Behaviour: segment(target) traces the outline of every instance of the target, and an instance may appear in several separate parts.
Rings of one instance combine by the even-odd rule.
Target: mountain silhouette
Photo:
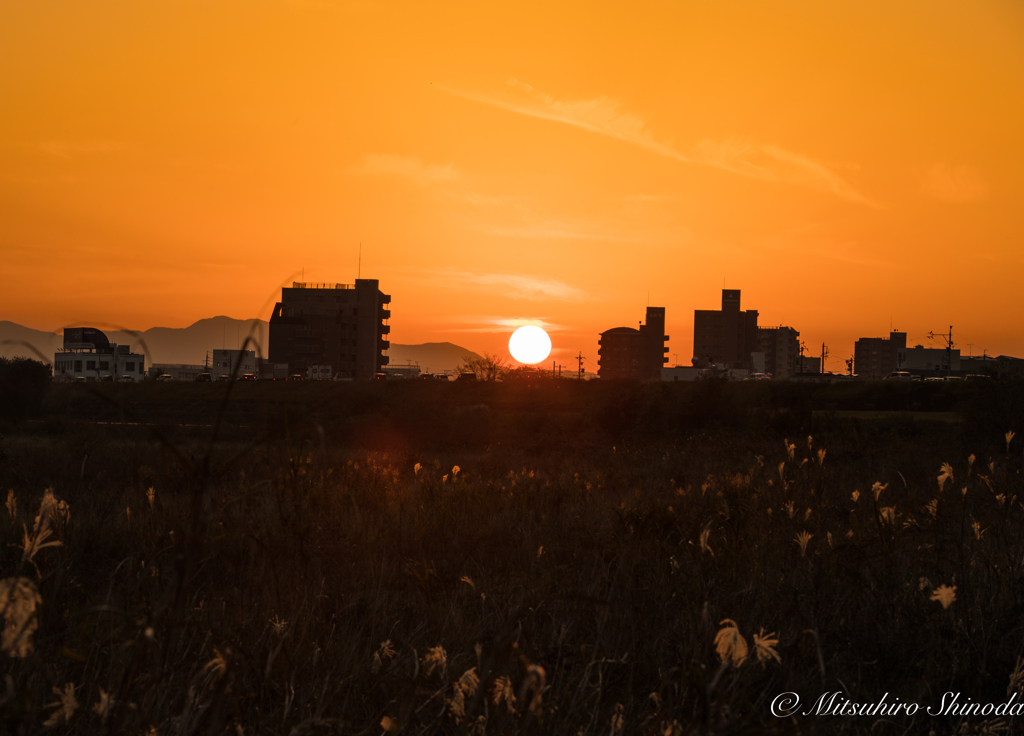
[[[200,320],[186,328],[155,327],[141,331],[123,331],[100,324],[90,325],[102,329],[112,343],[131,345],[133,351],[147,354],[147,365],[157,363],[204,364],[208,352],[217,349],[239,349],[247,342],[246,349],[256,350],[259,355],[266,356],[269,326],[265,320],[238,320],[224,315]],[[440,342],[409,345],[392,342],[388,353],[391,365],[415,363],[425,372],[441,372],[454,370],[465,358],[476,359],[482,357],[474,352],[449,342]],[[55,352],[63,346],[63,333],[36,330],[8,321],[0,321],[0,357],[25,356],[51,363]]]

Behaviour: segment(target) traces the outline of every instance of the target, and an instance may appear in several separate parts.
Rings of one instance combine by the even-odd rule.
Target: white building
[[[246,374],[258,374],[259,366],[255,351],[251,350],[217,349],[211,351],[212,357],[209,372],[215,381],[223,376],[240,378]]]
[[[403,365],[388,365],[384,367],[384,373],[386,373],[389,379],[418,379],[421,373],[419,364],[408,363]]]
[[[130,346],[112,344],[101,330],[89,327],[78,327],[64,329],[62,350],[55,352],[53,366],[54,380],[59,382],[142,381],[145,377],[145,359],[143,355],[131,352]]]

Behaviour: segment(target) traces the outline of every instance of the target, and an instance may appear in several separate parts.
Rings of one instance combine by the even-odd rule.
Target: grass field
[[[133,734],[444,733],[497,734],[883,733],[999,733],[1017,729],[1022,719],[991,714],[926,715],[950,691],[975,703],[1001,703],[1024,690],[1024,489],[1021,476],[1024,388],[1016,384],[825,386],[766,384],[619,385],[565,382],[464,385],[417,384],[53,385],[36,417],[3,427],[0,443],[3,639],[0,731]],[[922,711],[852,716],[800,714],[822,694],[836,692],[856,703],[919,703]],[[771,702],[786,692],[800,695],[800,713],[773,716]]]

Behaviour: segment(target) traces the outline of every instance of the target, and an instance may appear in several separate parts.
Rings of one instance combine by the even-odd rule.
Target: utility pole
[[[804,342],[800,340],[799,347],[799,373],[802,375],[804,371],[804,365],[803,361],[805,346]]]
[[[828,355],[828,351],[823,341],[822,346],[820,369],[819,369],[821,374],[824,375],[825,371],[825,367],[826,359]]]
[[[952,364],[951,359],[951,353],[953,345],[952,336],[952,327],[951,325],[947,342],[947,375],[951,375]]]
[[[584,359],[584,357],[580,351],[577,357],[578,363],[578,380],[582,380],[583,373],[583,369],[582,362]]]
[[[933,339],[937,337],[943,340],[947,343],[946,351],[947,375],[951,375],[952,367],[952,355],[951,355],[954,344],[952,337],[952,326],[950,326],[948,335],[941,334],[937,335],[931,331],[928,334],[929,339]]]

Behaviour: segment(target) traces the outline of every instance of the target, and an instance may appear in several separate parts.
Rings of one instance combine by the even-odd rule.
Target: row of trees
[[[497,355],[486,353],[482,357],[474,358],[464,356],[463,361],[456,369],[462,374],[473,374],[478,381],[502,381],[522,377],[533,377],[539,374],[544,374],[544,370],[536,366],[521,365],[515,367]]]

